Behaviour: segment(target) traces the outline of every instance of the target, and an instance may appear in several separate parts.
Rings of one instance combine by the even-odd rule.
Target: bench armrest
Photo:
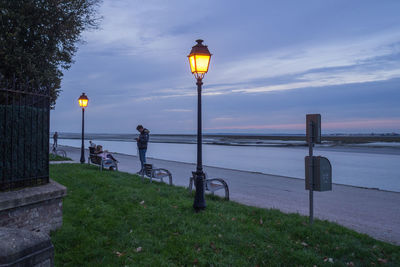
[[[206,190],[210,191],[213,193],[218,190],[223,189],[224,189],[225,193],[225,199],[228,200],[229,200],[229,190],[228,185],[223,178],[213,178],[211,179],[206,179]]]
[[[152,177],[157,178],[156,176],[159,174],[163,174],[163,177],[168,176],[169,180],[169,184],[172,185],[173,185],[172,179],[172,175],[170,171],[166,169],[160,168],[154,168],[156,169],[152,169],[151,175]]]

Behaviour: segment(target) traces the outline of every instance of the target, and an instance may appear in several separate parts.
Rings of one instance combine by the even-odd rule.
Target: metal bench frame
[[[205,179],[205,189],[206,191],[210,191],[213,196],[215,194],[213,193],[219,190],[224,189],[225,193],[225,199],[228,200],[229,200],[229,189],[228,185],[223,178],[212,178],[210,179]],[[195,172],[192,172],[192,177],[190,177],[189,187],[188,188],[189,192],[192,192],[194,182]],[[207,177],[207,175],[208,174],[204,173],[205,177]]]
[[[58,146],[56,146],[53,144],[50,152],[51,154],[56,155],[63,157],[67,157],[67,155],[66,151],[58,148]]]
[[[141,176],[143,182],[145,176],[149,178],[151,183],[153,179],[160,179],[162,183],[163,181],[164,176],[169,178],[169,185],[173,185],[172,179],[172,175],[170,171],[166,169],[160,168],[156,168],[152,165],[154,164],[145,164],[144,167],[144,172],[142,172]]]

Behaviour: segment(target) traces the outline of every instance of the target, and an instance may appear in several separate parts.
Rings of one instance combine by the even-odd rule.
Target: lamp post
[[[81,164],[85,163],[84,146],[84,113],[86,106],[87,108],[88,102],[88,97],[84,94],[86,93],[82,93],[78,100],[79,104],[79,105],[82,109],[82,139],[81,152],[81,156],[80,160]]]
[[[193,46],[191,51],[189,55],[188,55],[191,71],[194,75],[197,81],[198,101],[198,114],[197,137],[197,165],[196,172],[193,172],[195,185],[196,189],[194,202],[193,207],[197,213],[198,212],[206,208],[205,195],[205,175],[203,171],[202,164],[202,125],[201,102],[201,93],[204,75],[208,72],[209,62],[210,62],[211,54],[206,46],[202,44],[203,40],[198,39],[200,40],[196,40],[197,44]]]

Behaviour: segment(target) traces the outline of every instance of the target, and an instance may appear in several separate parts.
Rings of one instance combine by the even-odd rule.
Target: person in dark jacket
[[[138,150],[139,150],[139,154],[141,165],[141,169],[138,173],[142,174],[144,171],[144,164],[146,164],[146,155],[147,147],[149,139],[149,135],[150,131],[142,126],[143,125],[138,125],[136,129],[138,130],[140,134],[138,138],[136,138]]]
[[[53,145],[56,149],[58,145],[58,132],[55,132],[53,136],[53,141],[54,139]]]

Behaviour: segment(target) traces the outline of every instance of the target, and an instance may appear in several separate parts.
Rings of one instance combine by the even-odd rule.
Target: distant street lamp
[[[197,165],[196,172],[193,172],[195,185],[196,189],[195,198],[193,206],[196,212],[205,209],[206,205],[205,198],[205,175],[203,171],[202,164],[202,125],[201,102],[201,98],[202,80],[205,74],[208,70],[211,54],[206,46],[202,44],[203,40],[196,40],[197,44],[193,46],[191,51],[188,56],[190,64],[191,71],[194,75],[197,80],[198,100],[198,109],[197,142]]]
[[[82,93],[78,100],[79,104],[79,105],[82,109],[82,139],[81,152],[81,156],[80,160],[81,164],[85,163],[84,145],[84,113],[86,106],[87,108],[88,102],[88,97],[84,94],[86,93]]]

